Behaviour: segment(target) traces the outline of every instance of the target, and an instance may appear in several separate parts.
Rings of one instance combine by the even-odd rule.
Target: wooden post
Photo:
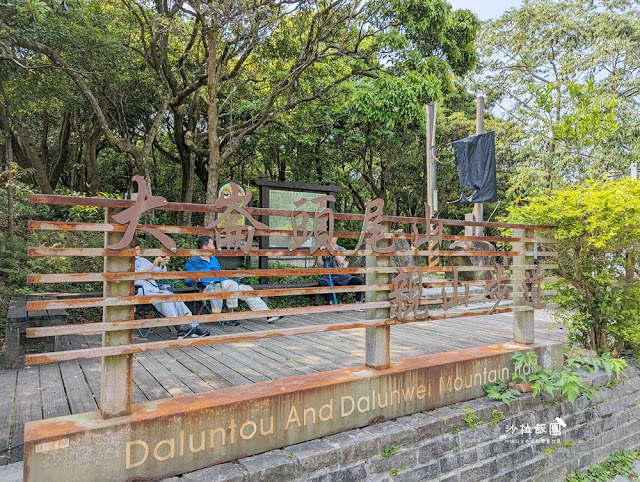
[[[531,306],[526,306],[527,309],[523,311],[514,311],[514,323],[513,327],[514,335],[514,342],[534,344],[534,319],[535,309]],[[526,274],[526,269],[518,267],[513,269],[513,279],[518,281],[513,281],[513,299],[514,307],[525,307],[524,301],[524,289],[522,283]],[[532,238],[534,234],[533,230],[513,229],[513,236],[521,239],[520,242],[513,243],[513,251],[531,251],[533,248],[533,243],[524,243],[524,237]],[[533,256],[521,254],[514,257],[514,266],[533,265]]]
[[[390,364],[390,325],[366,328],[366,365],[372,368],[379,369],[389,368]],[[390,256],[366,256],[366,267],[386,267],[390,266]],[[389,274],[383,274],[367,273],[365,276],[367,285],[380,284],[385,284],[390,282],[390,278]],[[390,312],[389,308],[380,308],[376,309],[369,309],[366,313],[366,319],[384,319],[389,318]],[[366,302],[383,301],[389,301],[388,291],[366,291]],[[385,233],[389,231],[389,223],[383,223]],[[372,249],[368,244],[367,249]]]
[[[132,401],[132,384],[133,358],[130,354],[126,355],[103,357],[102,362],[100,408],[103,418],[110,418],[130,414]],[[103,287],[104,297],[123,296],[132,296],[134,292],[134,286],[132,281],[105,281]],[[129,272],[134,271],[134,257],[104,257],[104,272]],[[109,306],[103,308],[103,321],[107,322],[129,320],[133,319],[133,306]],[[132,343],[132,330],[123,330],[103,333],[103,341],[102,346],[110,346]],[[123,234],[105,232],[105,247],[116,243],[122,238]],[[105,208],[105,222],[112,222],[111,215],[115,213],[109,208]]]
[[[476,135],[484,133],[484,96],[477,96],[476,123]],[[483,203],[474,203],[473,216],[475,221],[483,221]],[[484,236],[484,228],[481,226],[476,226],[473,230],[476,236]]]

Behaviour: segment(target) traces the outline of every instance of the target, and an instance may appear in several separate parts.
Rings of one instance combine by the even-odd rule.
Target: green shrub
[[[640,344],[640,325],[636,322],[640,314],[640,289],[635,274],[640,253],[640,182],[625,180],[621,181],[599,182],[593,181],[532,199],[528,205],[512,208],[509,221],[551,225],[558,227],[553,236],[558,241],[549,248],[558,252],[557,260],[561,280],[556,286],[559,290],[556,300],[559,304],[558,317],[570,331],[570,341],[602,353],[611,351],[614,357],[619,357],[625,343]]]

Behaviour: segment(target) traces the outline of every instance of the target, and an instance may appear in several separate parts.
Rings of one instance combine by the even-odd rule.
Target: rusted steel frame
[[[56,256],[61,257],[79,256],[92,257],[127,256],[169,256],[186,257],[206,255],[213,255],[217,257],[240,256],[237,252],[222,250],[186,249],[179,249],[174,252],[167,249],[137,249],[131,248],[115,250],[103,248],[28,248],[28,255],[34,257]],[[383,256],[431,256],[454,257],[489,256],[514,257],[519,255],[549,257],[553,257],[558,254],[554,252],[486,251],[429,250],[398,250],[394,252],[379,254]],[[286,257],[309,256],[308,251],[280,249],[258,249],[249,251],[249,256],[277,256]],[[371,256],[375,253],[370,250],[344,250],[343,255],[348,256]],[[330,253],[323,248],[315,252],[319,255],[327,255]]]
[[[326,325],[317,325],[276,330],[268,330],[239,334],[222,335],[198,338],[190,338],[124,345],[113,347],[103,347],[36,354],[26,355],[25,365],[37,365],[67,361],[117,355],[132,354],[138,353],[227,343],[248,341],[289,336],[364,328],[378,326],[402,324],[484,315],[488,312],[485,310],[481,312],[469,312],[447,313],[432,316],[427,320],[419,320],[407,319],[400,324],[396,318],[390,319],[369,320]],[[494,313],[507,313],[512,311],[511,307],[495,309]]]
[[[186,293],[167,295],[128,296],[66,299],[52,300],[41,300],[27,301],[27,311],[37,311],[55,309],[90,308],[90,307],[123,306],[159,303],[175,301],[192,302],[213,299],[240,299],[255,296],[267,296],[274,297],[332,293],[378,291],[390,291],[390,285],[362,285],[358,286],[351,285],[347,286],[294,288],[277,288],[261,290],[253,293],[245,291],[228,291],[193,293]]]
[[[128,226],[115,223],[56,222],[50,221],[29,221],[27,227],[31,230],[57,231],[102,232],[124,232]],[[212,234],[212,230],[204,227],[189,226],[151,225],[141,224],[137,227],[139,232],[143,228],[151,228],[168,234],[192,234],[207,235]],[[478,241],[501,242],[519,242],[521,238],[501,236],[483,236],[443,235],[442,239],[446,241]],[[292,235],[292,230],[271,229],[267,230],[256,229],[255,236],[272,235]],[[413,234],[403,233],[387,233],[384,238],[413,240]],[[362,233],[353,231],[335,232],[342,238],[359,238]],[[558,243],[554,238],[526,238],[526,242],[549,243]]]
[[[28,197],[30,203],[57,205],[70,205],[104,207],[118,207],[125,208],[134,205],[135,201],[127,200],[87,197],[66,196],[39,194],[33,194]],[[431,224],[441,223],[445,225],[476,226],[504,228],[515,228],[545,230],[552,230],[556,227],[549,226],[496,222],[484,222],[449,220],[432,220]],[[225,208],[217,208],[212,205],[188,203],[176,203],[170,202],[163,206],[156,208],[160,210],[202,212],[223,212]],[[274,216],[291,217],[291,210],[280,210],[264,208],[253,208],[245,207],[248,213],[259,216]],[[411,224],[425,222],[425,217],[384,216],[383,222]],[[335,213],[335,219],[364,221],[364,214]],[[313,214],[313,210],[308,213]]]
[[[388,302],[377,302],[373,303],[332,305],[285,308],[262,311],[251,311],[200,315],[188,317],[164,318],[154,318],[123,321],[111,323],[100,322],[71,325],[67,325],[27,328],[27,337],[34,338],[48,336],[107,332],[125,329],[150,328],[174,325],[181,321],[187,322],[212,323],[224,321],[264,318],[268,316],[293,316],[303,314],[318,314],[351,311],[363,308],[370,309],[390,306]]]

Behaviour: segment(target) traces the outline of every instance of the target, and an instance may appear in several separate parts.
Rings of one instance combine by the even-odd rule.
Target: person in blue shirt
[[[208,256],[196,256],[189,259],[186,264],[186,271],[212,271],[212,277],[203,278],[185,279],[186,286],[192,286],[197,285],[206,287],[203,291],[211,292],[218,291],[228,292],[235,291],[254,291],[250,285],[239,284],[235,281],[224,277],[217,277],[214,273],[222,269],[218,260],[215,256]],[[270,309],[260,297],[250,296],[252,297],[242,297],[252,311],[267,311]],[[197,245],[198,249],[215,249],[214,240],[208,236],[203,236],[198,239]],[[226,300],[228,309],[232,312],[238,305],[238,298],[230,298]],[[267,323],[273,323],[282,317],[280,316],[272,316],[267,318]]]
[[[137,291],[137,295],[153,296],[158,295],[172,295],[173,293],[169,290],[162,283],[150,278],[151,279],[139,279],[134,282]],[[173,302],[153,303],[153,307],[166,318],[189,317],[193,315],[184,303],[180,301]],[[156,257],[152,262],[141,256],[136,256],[135,261],[135,272],[166,272],[166,266],[170,260],[169,257]],[[175,327],[178,338],[210,336],[210,332],[202,327],[197,323],[190,323],[192,324],[177,325]],[[136,239],[135,244],[136,249],[140,247],[140,240]]]

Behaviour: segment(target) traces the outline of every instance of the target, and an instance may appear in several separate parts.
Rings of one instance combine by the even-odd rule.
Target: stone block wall
[[[526,394],[509,406],[501,402],[482,398],[333,435],[215,466],[166,480],[179,481],[282,481],[286,480],[325,481],[466,481],[563,480],[575,470],[585,470],[593,464],[602,462],[617,450],[640,449],[640,377],[636,368],[627,368],[620,382],[610,381],[604,372],[583,375],[587,383],[599,388],[599,399],[591,401],[582,396],[572,404],[567,401],[556,403]],[[485,421],[473,429],[466,420],[470,411],[479,418],[470,424]],[[560,430],[560,435],[549,434],[551,430]]]

